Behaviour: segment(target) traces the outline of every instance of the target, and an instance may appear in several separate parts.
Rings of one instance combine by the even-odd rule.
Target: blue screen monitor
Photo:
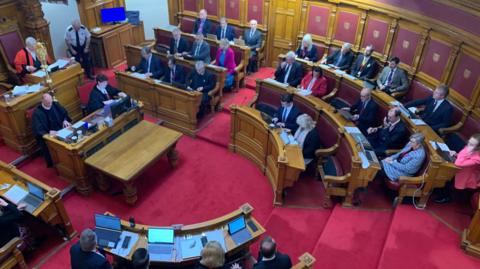
[[[234,234],[239,231],[245,228],[246,227],[245,222],[244,216],[242,216],[234,220],[229,223],[228,222],[229,233],[230,235]]]
[[[101,9],[101,17],[102,23],[108,23],[125,21],[126,17],[125,7],[117,7],[115,8],[107,8]]]
[[[148,230],[147,239],[148,237],[148,242],[151,243],[155,244],[162,243],[173,244],[174,242],[174,231],[173,229],[165,228],[149,228]]]
[[[119,218],[111,216],[98,214],[95,214],[95,224],[97,228],[102,228],[114,230],[121,230],[121,222]]]

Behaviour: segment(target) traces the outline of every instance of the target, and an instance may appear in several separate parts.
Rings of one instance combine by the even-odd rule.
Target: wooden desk
[[[87,170],[84,160],[99,150],[107,144],[119,137],[121,134],[134,126],[143,119],[143,115],[141,105],[137,108],[129,111],[121,115],[114,120],[112,127],[100,126],[98,131],[85,137],[84,139],[76,143],[69,144],[49,135],[43,136],[46,142],[58,174],[63,178],[75,185],[78,192],[84,195],[89,195],[93,190],[91,181],[92,175],[91,171]],[[96,116],[96,111],[83,119],[83,121],[90,121]]]
[[[469,226],[463,232],[461,238],[461,248],[465,250],[469,254],[480,258],[480,204],[476,204],[477,208],[473,218]]]
[[[33,183],[43,189],[45,194],[45,201],[34,211],[32,215],[37,218],[52,226],[60,228],[62,234],[69,238],[72,238],[77,234],[73,227],[64,206],[60,191],[56,188],[52,188],[38,180],[24,173],[13,166],[0,161],[0,184],[6,183],[10,184],[10,188],[15,184],[27,190],[27,182]],[[9,189],[0,190],[0,196],[2,196]]]
[[[123,62],[126,57],[123,44],[139,44],[145,41],[143,22],[142,22],[137,26],[127,23],[112,25],[106,25],[98,27],[101,30],[94,32],[92,30],[91,43],[91,48],[94,66],[105,68],[111,68]]]
[[[31,120],[28,116],[30,110],[34,109],[41,102],[41,96],[49,90],[46,86],[39,92],[16,97],[6,104],[4,97],[0,99],[0,134],[6,145],[15,150],[24,154],[28,154],[33,152],[37,148],[35,139],[32,131]],[[81,119],[82,113],[80,99],[77,87],[82,81],[83,73],[80,64],[76,63],[64,69],[54,72],[51,76],[53,83],[53,87],[55,90],[55,96],[59,103],[66,108],[71,118],[75,121]],[[29,84],[42,83],[44,79],[28,74],[25,78]]]
[[[232,114],[229,150],[239,153],[249,159],[257,165],[268,178],[272,186],[274,193],[274,205],[281,205],[283,202],[283,192],[285,188],[292,187],[298,179],[300,172],[305,170],[305,166],[301,148],[297,145],[285,145],[281,139],[279,133],[275,130],[270,130],[268,126],[262,118],[260,112],[253,108],[245,106],[231,106],[231,116]]]
[[[181,225],[174,231],[175,239],[175,244],[174,249],[180,249],[179,245],[181,240],[184,240],[188,237],[200,236],[206,232],[216,230],[223,230],[225,240],[226,252],[226,256],[227,258],[242,251],[248,251],[250,245],[259,239],[261,235],[265,233],[265,229],[252,215],[253,208],[247,203],[243,205],[238,209],[230,213],[218,218],[200,223],[188,225]],[[244,216],[247,223],[251,221],[258,229],[254,233],[248,224],[246,227],[252,236],[252,238],[240,245],[236,245],[229,234],[227,224],[240,216]],[[133,247],[129,254],[124,257],[130,261],[135,250],[147,246],[147,232],[149,227],[159,227],[154,225],[148,225],[136,224],[136,226],[132,228],[127,220],[122,220],[122,229],[136,233],[139,235],[139,239]],[[172,260],[169,262],[151,262],[154,264],[161,264],[167,266],[184,266],[196,263],[201,258],[198,256],[185,259],[182,257],[180,251],[176,251],[176,255],[172,255]],[[114,255],[110,249],[105,249],[107,253]]]
[[[163,155],[166,154],[172,167],[176,167],[178,159],[178,155],[175,149],[176,143],[181,138],[181,133],[169,129],[146,121],[142,121],[124,133],[114,141],[109,144],[85,160],[85,163],[100,172],[100,177],[99,187],[105,192],[108,188],[108,182],[105,182],[102,173],[122,182],[124,186],[124,193],[127,203],[131,205],[135,204],[137,197],[137,192],[135,184],[135,179],[144,171]]]
[[[119,89],[131,96],[131,97],[140,101],[144,104],[144,109],[148,114],[161,119],[165,121],[164,126],[174,129],[191,136],[195,136],[199,129],[198,128],[197,114],[199,110],[202,97],[202,93],[198,92],[191,92],[180,89],[164,83],[159,83],[150,79],[142,79],[131,76],[129,72],[117,72],[116,75]]]

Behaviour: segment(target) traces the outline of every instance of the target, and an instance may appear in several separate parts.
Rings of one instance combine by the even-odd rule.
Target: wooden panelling
[[[451,97],[462,104],[466,104],[470,107],[476,104],[477,110],[479,105],[478,101],[480,94],[480,87],[479,83],[480,73],[480,54],[477,49],[464,44],[461,48],[455,63],[452,68],[448,84],[453,91],[451,93]]]
[[[410,73],[414,73],[417,69],[419,64],[422,51],[428,35],[428,30],[425,29],[418,26],[413,23],[405,21],[400,21],[393,39],[391,46],[392,46],[391,50],[390,55],[399,57],[401,60],[400,66],[405,69]]]
[[[333,27],[332,44],[338,47],[342,46],[343,43],[348,42],[352,44],[354,51],[358,51],[360,47],[360,43],[365,22],[366,12],[355,8],[340,7],[335,14],[335,23]]]
[[[77,2],[77,4],[80,16],[81,22],[89,29],[99,26],[103,25],[101,21],[100,10],[104,8],[121,7],[125,7],[125,0],[82,0]]]

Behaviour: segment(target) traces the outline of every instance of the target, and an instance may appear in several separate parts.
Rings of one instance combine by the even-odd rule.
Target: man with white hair
[[[96,248],[97,244],[97,237],[95,232],[90,229],[86,229],[81,233],[79,242],[74,245],[70,248],[71,268],[74,269],[111,269],[112,267],[108,261],[103,254],[99,253]]]
[[[349,43],[344,43],[341,49],[339,49],[322,61],[322,63],[330,64],[334,66],[335,69],[344,70],[348,70],[351,66],[354,58],[354,54],[351,50],[352,45]]]
[[[27,37],[25,41],[25,48],[24,48],[17,52],[14,61],[15,68],[17,72],[17,74],[21,77],[27,74],[32,73],[36,71],[41,68],[41,62],[36,53],[36,46],[37,42],[35,38],[31,37]],[[47,65],[52,63],[47,54]]]
[[[204,9],[203,9],[199,11],[199,13],[198,17],[195,21],[194,26],[194,34],[200,33],[204,35],[210,34],[211,28],[211,23],[207,18],[208,15],[206,10]]]
[[[257,58],[258,52],[257,50],[261,48],[262,44],[262,36],[261,32],[257,29],[257,21],[252,19],[249,24],[250,24],[250,29],[246,29],[244,32],[244,37],[245,45],[249,47],[250,49],[250,53],[249,62],[247,68],[247,73],[253,73],[257,71]]]
[[[188,52],[189,48],[189,45],[187,40],[181,36],[181,32],[179,28],[175,27],[172,31],[172,38],[170,43],[169,54],[174,55],[178,55],[184,52]]]
[[[300,83],[303,77],[303,73],[301,65],[295,61],[296,56],[293,51],[289,51],[286,56],[284,60],[280,63],[275,73],[275,79],[279,82],[287,84],[293,87],[297,87]]]
[[[71,25],[67,27],[65,34],[65,42],[68,48],[69,53],[74,57],[76,61],[80,63],[86,74],[89,79],[93,79],[91,72],[91,65],[89,51],[91,35],[87,28],[83,25],[82,25],[78,19],[72,21]]]
[[[213,90],[216,84],[216,76],[213,74],[205,70],[205,63],[202,61],[197,61],[195,64],[195,70],[191,71],[186,80],[187,90],[192,91],[197,91],[203,93],[200,109],[197,116],[199,119],[205,111],[205,109],[208,105],[211,98],[208,94],[211,90]]]

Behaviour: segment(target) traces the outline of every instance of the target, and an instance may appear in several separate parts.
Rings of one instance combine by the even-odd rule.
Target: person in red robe
[[[33,73],[41,68],[41,63],[40,59],[37,54],[35,49],[37,42],[34,37],[27,37],[25,41],[26,47],[17,52],[14,61],[15,68],[17,72],[20,76],[24,76],[26,74]],[[51,61],[47,54],[47,64],[51,64]]]

